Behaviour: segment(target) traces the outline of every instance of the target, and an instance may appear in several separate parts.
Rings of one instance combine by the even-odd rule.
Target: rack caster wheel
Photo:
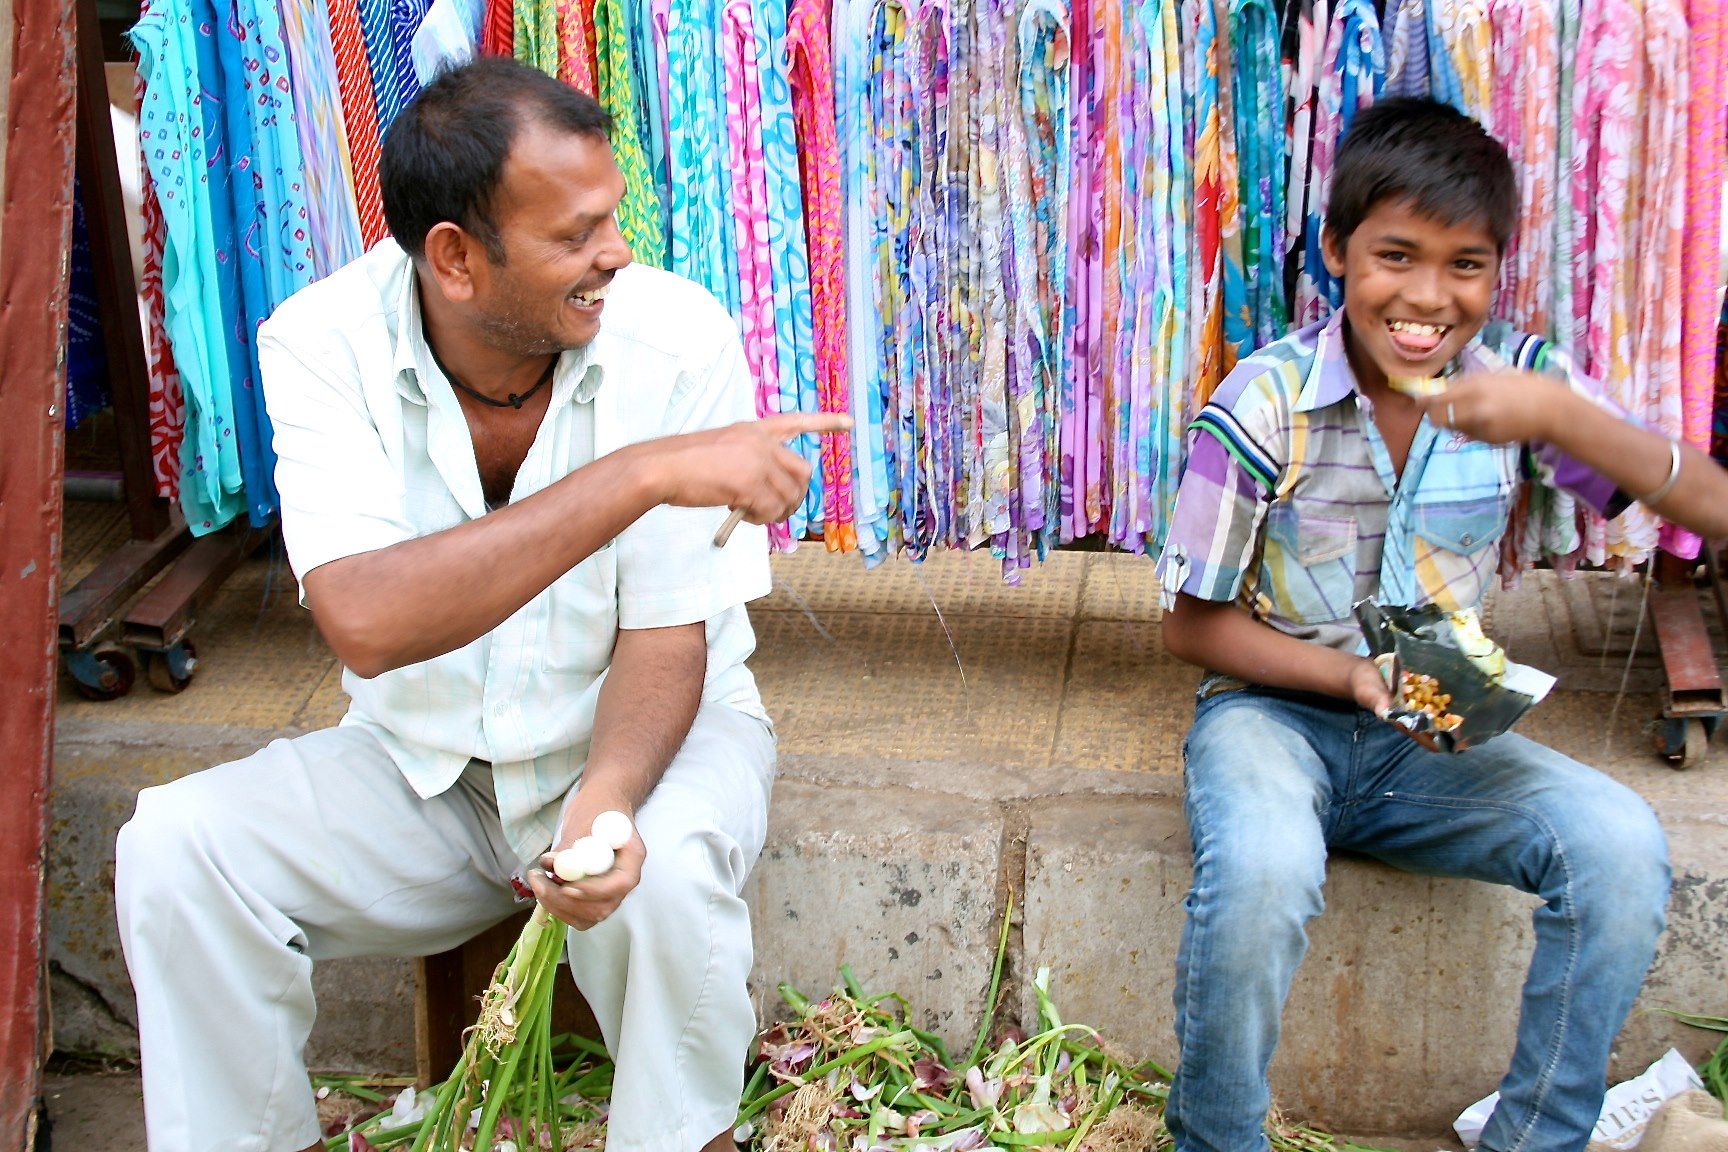
[[[123,647],[113,644],[103,644],[87,651],[73,651],[67,655],[67,668],[80,695],[89,700],[102,701],[117,699],[129,693],[136,682],[137,666],[131,654]]]
[[[1703,719],[1666,718],[1658,721],[1654,737],[1657,749],[1675,770],[1690,770],[1703,762],[1714,725]]]
[[[169,694],[176,694],[184,690],[192,681],[198,663],[194,646],[190,641],[184,641],[165,650],[145,654],[146,675],[151,686],[157,691]]]

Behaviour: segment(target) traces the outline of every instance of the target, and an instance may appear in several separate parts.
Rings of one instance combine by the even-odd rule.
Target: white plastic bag
[[[1629,1152],[1637,1146],[1650,1119],[1663,1102],[1692,1088],[1702,1088],[1702,1082],[1693,1068],[1676,1050],[1671,1049],[1639,1076],[1609,1089],[1591,1139],[1591,1148]],[[1500,1098],[1497,1092],[1465,1109],[1454,1123],[1454,1130],[1466,1147],[1475,1148],[1486,1124]]]

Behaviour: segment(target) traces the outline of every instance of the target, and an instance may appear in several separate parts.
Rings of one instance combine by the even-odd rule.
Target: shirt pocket
[[[1420,502],[1413,508],[1414,552],[1421,603],[1436,605],[1448,611],[1460,611],[1477,606],[1498,563],[1498,543],[1506,531],[1509,508],[1509,492],[1504,489],[1480,497]]]
[[[1310,624],[1330,622],[1348,618],[1355,594],[1357,525],[1353,516],[1324,516],[1301,510],[1292,502],[1275,502],[1269,510],[1261,573],[1261,594],[1269,600],[1273,613],[1292,622]]]

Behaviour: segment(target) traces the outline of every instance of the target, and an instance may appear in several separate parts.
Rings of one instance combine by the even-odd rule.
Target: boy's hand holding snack
[[[1410,390],[1433,424],[1458,431],[1475,440],[1498,444],[1553,440],[1554,421],[1565,414],[1572,403],[1590,403],[1574,394],[1565,381],[1535,372],[1513,370],[1489,373],[1471,373],[1438,383],[1445,385],[1440,392]],[[1392,386],[1402,389],[1403,380],[1392,380]]]

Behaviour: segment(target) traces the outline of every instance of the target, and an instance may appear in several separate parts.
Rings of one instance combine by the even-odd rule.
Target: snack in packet
[[[1383,718],[1432,751],[1458,752],[1505,732],[1552,689],[1556,680],[1544,672],[1507,661],[1503,651],[1483,634],[1476,612],[1450,613],[1437,607],[1411,608],[1361,600],[1353,610],[1364,631],[1371,655],[1394,691],[1394,705]]]

